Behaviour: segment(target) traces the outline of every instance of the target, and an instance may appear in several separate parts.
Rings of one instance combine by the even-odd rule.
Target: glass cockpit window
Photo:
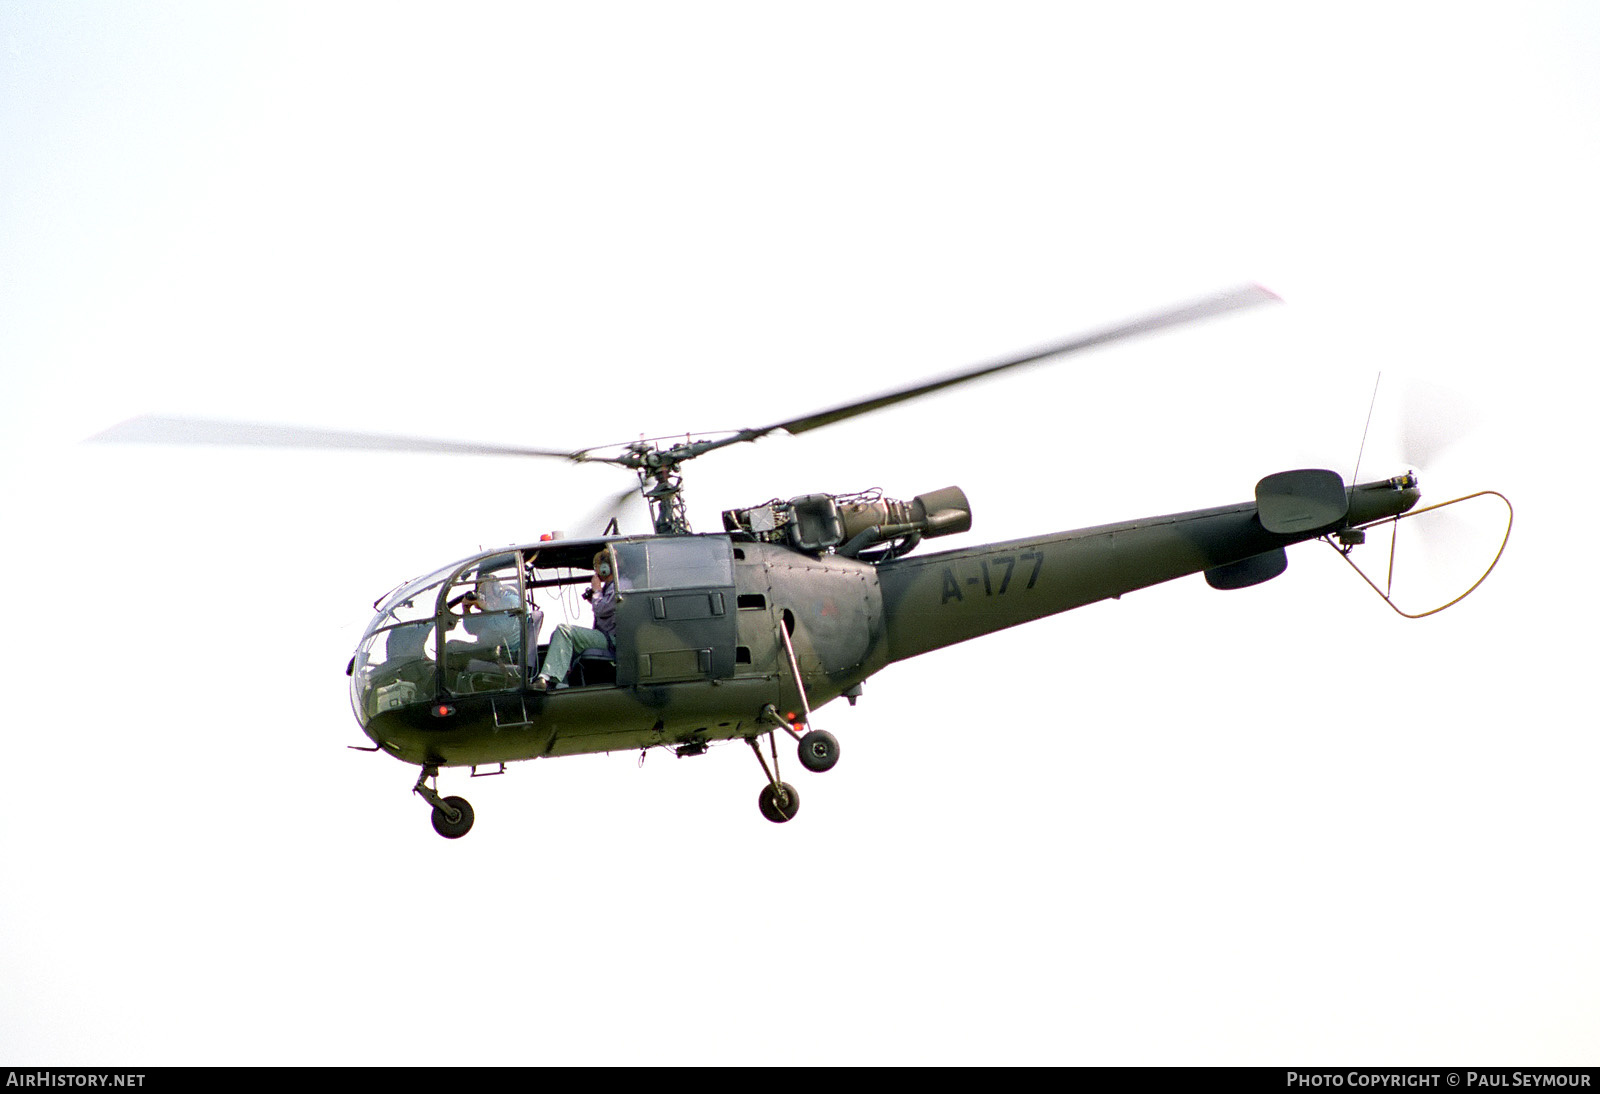
[[[443,570],[410,581],[379,600],[376,615],[368,625],[352,662],[351,683],[352,704],[362,725],[379,714],[415,703],[431,702],[436,689],[436,628],[438,599],[449,570]]]
[[[382,713],[421,702],[431,701],[435,688],[435,622],[432,618],[384,628],[369,635],[357,654],[353,681],[358,715],[363,723]]]
[[[382,598],[376,605],[380,618],[374,622],[374,626],[434,618],[437,610],[440,587],[456,565],[409,582]]]

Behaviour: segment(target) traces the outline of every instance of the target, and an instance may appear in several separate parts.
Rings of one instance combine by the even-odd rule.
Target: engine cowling
[[[783,542],[797,550],[817,555],[830,551],[877,562],[909,552],[920,540],[967,531],[972,526],[970,504],[961,488],[953,486],[916,496],[909,502],[883,497],[878,490],[846,495],[812,494],[744,509],[723,512],[724,528],[730,532],[741,532],[766,542]]]

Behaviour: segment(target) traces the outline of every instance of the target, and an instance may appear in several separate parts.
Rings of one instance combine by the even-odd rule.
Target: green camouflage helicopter
[[[779,776],[777,733],[795,738],[802,767],[824,773],[840,758],[836,737],[811,725],[812,711],[842,696],[854,703],[864,680],[889,664],[1015,625],[1198,572],[1217,590],[1254,586],[1286,571],[1288,545],[1327,538],[1347,554],[1374,524],[1396,520],[1417,505],[1421,493],[1414,473],[1348,486],[1334,470],[1292,469],[1261,479],[1250,502],[908,557],[921,541],[970,530],[971,509],[961,489],[949,486],[902,502],[873,492],[851,495],[813,494],[724,512],[719,533],[691,533],[682,496],[681,467],[693,458],[781,431],[799,434],[935,391],[1126,338],[1275,300],[1269,290],[1249,286],[937,379],[791,420],[708,438],[653,441],[568,452],[192,419],[140,417],[99,435],[96,440],[275,445],[539,456],[611,464],[635,471],[654,518],[654,534],[606,536],[542,541],[479,552],[401,585],[381,599],[346,669],[355,715],[371,746],[421,769],[414,790],[430,804],[435,831],[454,840],[472,828],[475,813],[465,798],[439,795],[436,778],[443,767],[500,768],[512,761],[665,746],[682,756],[702,754],[714,742],[745,740],[765,773],[758,804],[765,818],[782,824],[797,815],[800,794]],[[546,636],[535,593],[586,585],[604,601],[609,633],[575,646],[561,632]]]

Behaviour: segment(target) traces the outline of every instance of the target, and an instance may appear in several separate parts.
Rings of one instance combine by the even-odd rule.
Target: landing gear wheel
[[[443,798],[443,805],[449,808],[434,807],[432,813],[432,824],[438,834],[448,839],[457,839],[466,834],[472,827],[474,820],[474,813],[469,803],[463,798],[456,796]],[[456,812],[456,819],[452,820],[450,814],[452,810]]]
[[[771,783],[762,788],[759,799],[759,808],[765,818],[775,823],[783,823],[793,818],[798,811],[799,805],[799,796],[793,787],[786,783],[779,782],[775,784]]]
[[[839,760],[839,742],[832,734],[822,730],[812,730],[800,737],[798,757],[801,765],[811,772],[818,773],[829,771]]]

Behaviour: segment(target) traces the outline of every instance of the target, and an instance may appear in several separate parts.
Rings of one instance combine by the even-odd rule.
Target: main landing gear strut
[[[763,816],[775,823],[783,823],[791,819],[799,810],[799,795],[791,785],[781,781],[778,775],[775,731],[769,731],[767,735],[771,744],[772,764],[769,769],[756,738],[746,739],[767,777],[768,783],[762,788],[758,800],[758,806]]]
[[[456,796],[441,798],[436,791],[437,765],[425,765],[413,790],[432,806],[432,824],[438,834],[448,839],[457,839],[466,834],[472,827],[475,814],[466,799]],[[433,788],[428,785],[429,779],[434,781]]]
[[[797,733],[793,726],[779,714],[774,706],[768,704],[761,712],[760,721],[771,726],[768,732],[772,762],[770,768],[755,737],[746,739],[768,779],[757,800],[762,816],[775,823],[786,823],[798,812],[799,796],[794,787],[779,778],[776,733],[781,728],[798,742],[798,757],[802,766],[814,773],[829,771],[839,759],[839,742],[832,734],[822,730],[809,729],[804,735]],[[778,629],[800,698],[805,725],[810,726],[811,713],[804,685],[787,628],[781,625]]]

